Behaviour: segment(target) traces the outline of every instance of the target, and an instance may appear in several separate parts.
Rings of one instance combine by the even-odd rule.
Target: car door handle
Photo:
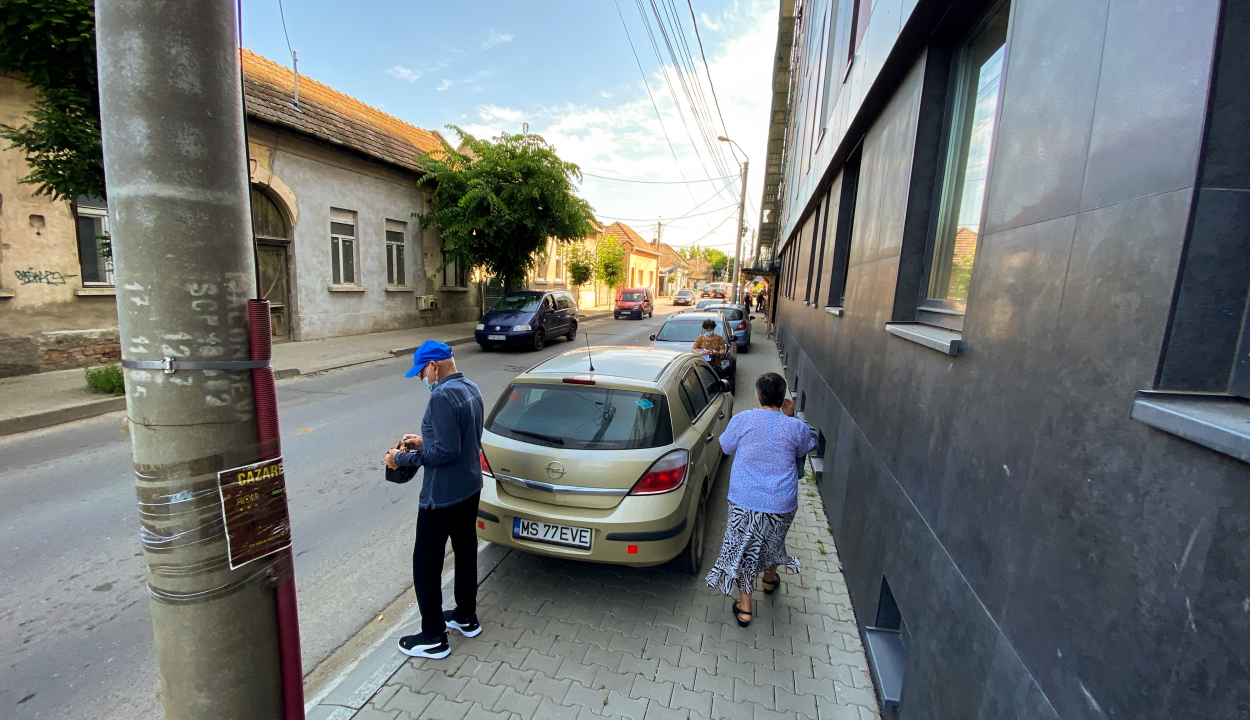
[[[725,419],[725,415],[723,411],[718,414],[718,419],[722,419],[721,420]]]
[[[711,442],[715,439],[712,433],[709,433],[706,438],[704,442]]]

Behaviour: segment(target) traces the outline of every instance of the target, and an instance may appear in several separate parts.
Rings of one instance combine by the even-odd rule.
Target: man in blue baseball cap
[[[425,467],[420,497],[413,560],[414,585],[422,621],[421,633],[400,638],[400,651],[410,656],[440,659],[451,653],[446,630],[453,629],[470,638],[482,632],[476,616],[477,565],[476,517],[482,482],[480,459],[485,406],[478,387],[457,370],[450,345],[429,339],[414,351],[414,364],[405,377],[420,377],[431,391],[419,434],[403,436],[405,450],[391,449],[385,457],[387,467]],[[448,537],[455,555],[454,610],[443,611],[440,576]]]

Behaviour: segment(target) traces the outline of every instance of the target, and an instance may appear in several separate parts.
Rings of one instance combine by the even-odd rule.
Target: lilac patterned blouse
[[[817,445],[807,423],[774,410],[753,409],[738,413],[730,421],[719,441],[723,451],[734,456],[731,472],[728,500],[737,506],[760,512],[782,514],[797,510],[798,474],[796,458],[804,456]]]

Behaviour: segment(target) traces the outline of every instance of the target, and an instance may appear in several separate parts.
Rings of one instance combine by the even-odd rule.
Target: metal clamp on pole
[[[246,370],[267,367],[271,364],[268,359],[260,360],[230,361],[177,361],[171,357],[166,357],[162,360],[156,361],[142,361],[123,359],[120,364],[126,369],[161,370],[167,374],[172,374],[179,370]]]

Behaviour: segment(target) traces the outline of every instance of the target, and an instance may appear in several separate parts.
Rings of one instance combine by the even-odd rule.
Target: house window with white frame
[[[388,219],[386,223],[386,245],[387,285],[393,287],[401,287],[406,286],[405,255],[406,223]]]
[[[334,285],[357,285],[357,213],[353,211],[331,208],[330,215],[332,281]]]
[[[84,287],[108,287],[114,285],[113,266],[107,209],[102,201],[94,201],[84,197],[76,203],[76,230],[80,264],[80,277]]]

